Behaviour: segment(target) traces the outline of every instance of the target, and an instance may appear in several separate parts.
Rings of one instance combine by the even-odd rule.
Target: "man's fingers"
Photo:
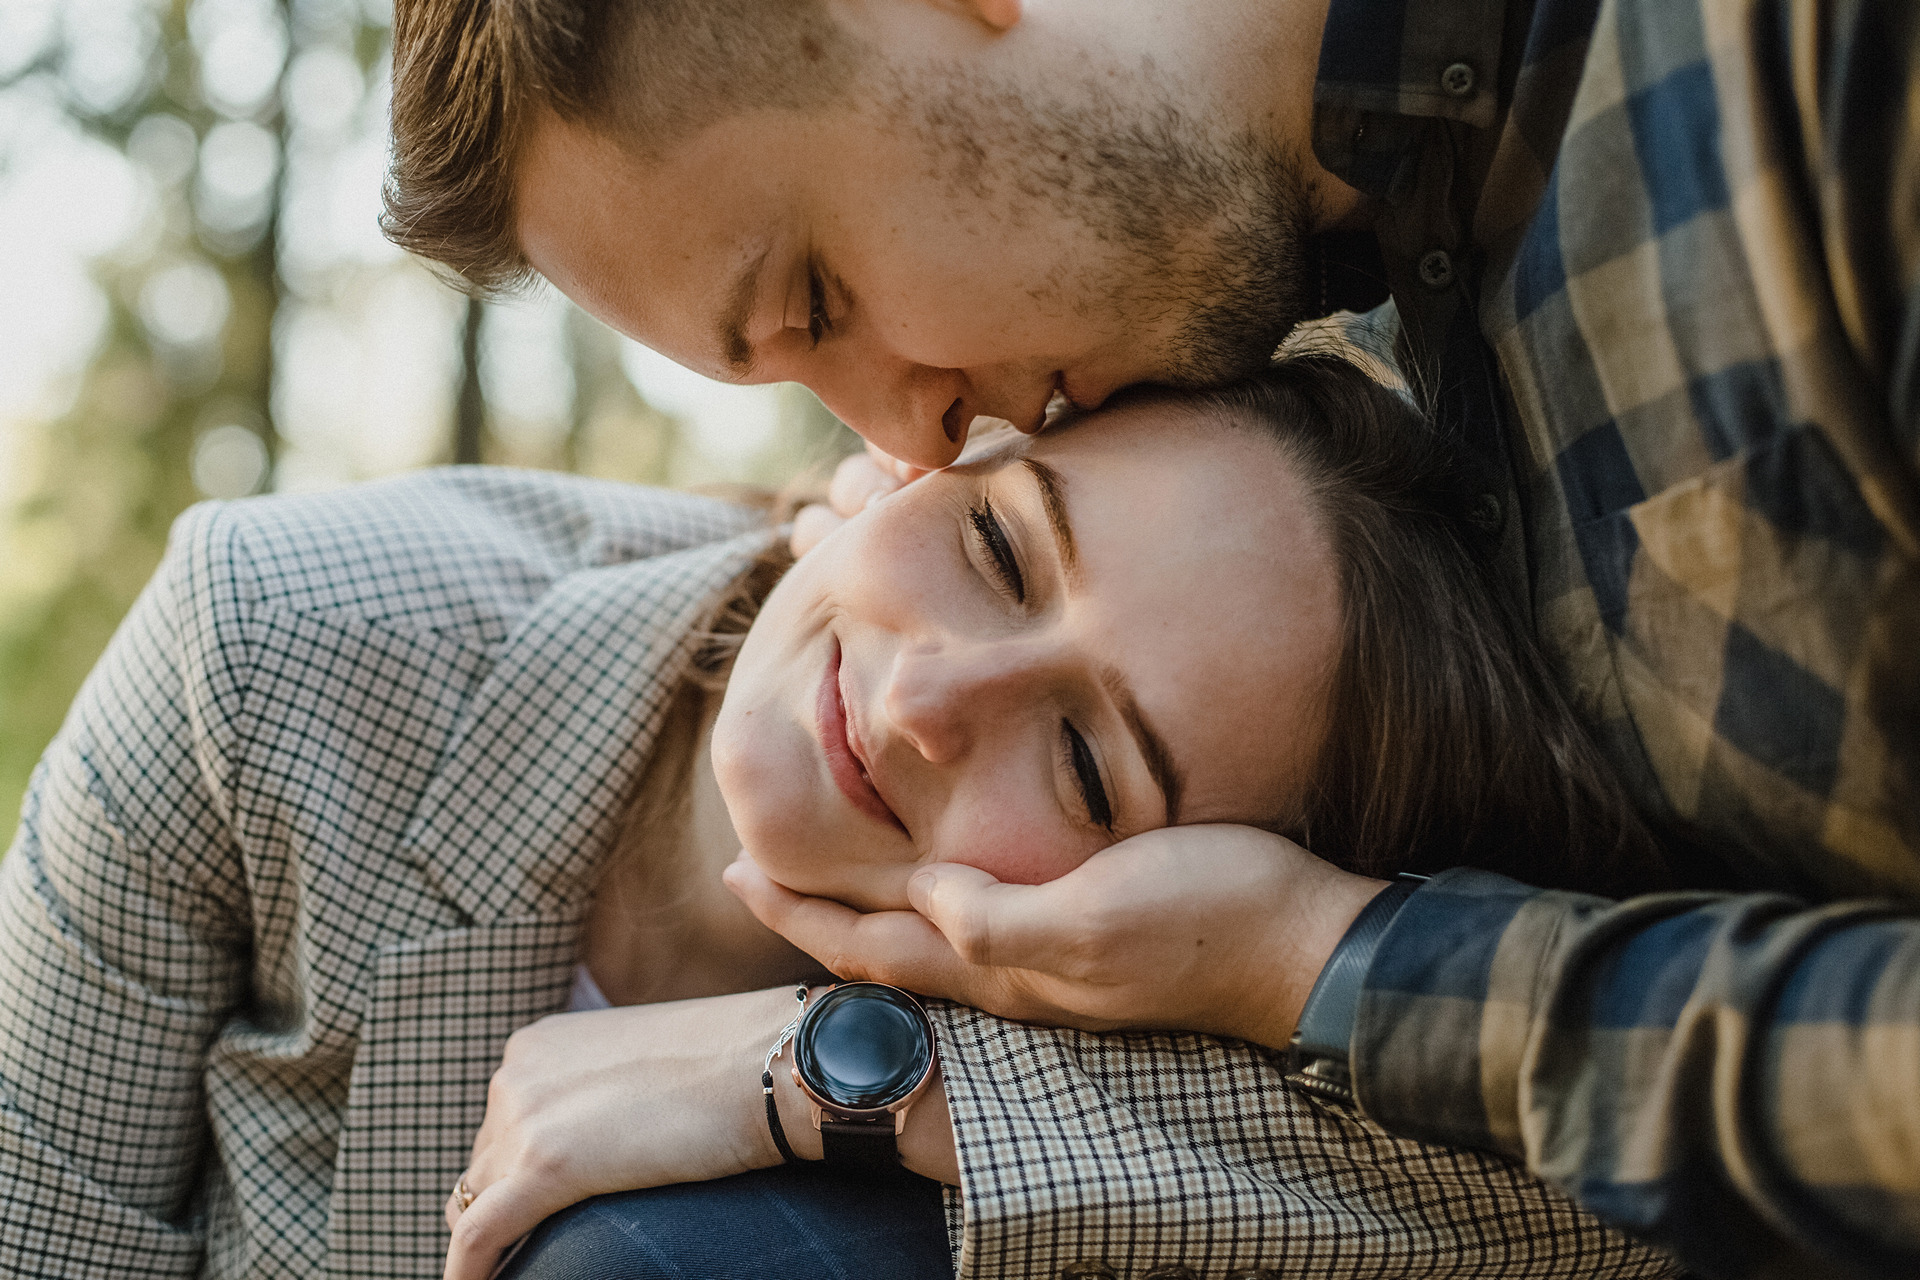
[[[1086,911],[1065,900],[1054,887],[1067,878],[1040,885],[1008,884],[975,867],[954,863],[936,863],[920,868],[908,882],[909,897],[917,912],[934,925],[961,959],[973,965],[1032,970],[1057,977],[1078,978],[1085,975],[1090,929]]]
[[[451,1220],[451,1242],[444,1271],[445,1280],[489,1280],[503,1253],[548,1216],[564,1206],[538,1194],[531,1182],[510,1178],[486,1186],[465,1210]]]
[[[908,882],[909,901],[916,911],[936,927],[962,959],[974,964],[993,963],[993,919],[987,898],[991,890],[1001,883],[986,871],[964,864],[935,862],[915,872]]]
[[[728,868],[723,879],[760,921],[812,956],[841,979],[882,981],[929,995],[970,1002],[975,996],[971,973],[936,927],[910,911],[859,912],[836,902],[797,894],[776,883],[745,855]]]
[[[776,883],[763,872],[744,849],[722,874],[723,882],[749,909],[766,926],[787,937],[785,925],[801,905],[817,903],[824,907],[852,914],[851,909],[817,899],[805,898]]]

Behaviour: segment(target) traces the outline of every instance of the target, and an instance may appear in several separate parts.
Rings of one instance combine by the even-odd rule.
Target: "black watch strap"
[[[1290,1044],[1290,1082],[1317,1094],[1350,1104],[1354,1102],[1350,1066],[1351,1042],[1363,980],[1385,932],[1405,900],[1429,878],[1403,872],[1366,904],[1341,938],[1309,994]]]
[[[824,1120],[820,1127],[825,1162],[830,1168],[872,1174],[896,1175],[901,1171],[894,1119],[890,1114],[883,1121],[875,1122]]]

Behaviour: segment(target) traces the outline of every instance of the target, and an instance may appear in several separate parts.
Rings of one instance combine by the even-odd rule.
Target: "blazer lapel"
[[[582,905],[671,699],[686,671],[696,640],[689,634],[777,534],[760,529],[730,540],[622,565],[573,572],[544,595],[507,641],[456,729],[446,762],[427,790],[406,837],[427,875],[466,918],[479,924],[509,916],[563,914]]]
[[[373,960],[367,1006],[337,1150],[328,1225],[327,1275],[343,1277],[439,1277],[449,1242],[443,1216],[445,1201],[463,1169],[485,1110],[488,1082],[511,1032],[566,1005],[582,922],[575,918],[525,918],[437,934],[383,948]]]

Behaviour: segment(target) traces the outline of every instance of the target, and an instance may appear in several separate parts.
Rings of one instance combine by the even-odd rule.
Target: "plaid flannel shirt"
[[[1656,896],[1619,903],[1533,890],[1482,872],[1451,871],[1410,897],[1368,969],[1351,1047],[1361,1106],[1396,1133],[1512,1154],[1583,1203],[1715,1276],[1820,1268],[1920,1274],[1920,543],[1920,7],[1907,0],[1334,0],[1317,82],[1315,149],[1326,166],[1377,199],[1379,243],[1404,328],[1402,356],[1482,462],[1490,519],[1563,681],[1640,805],[1692,870],[1737,893]]]

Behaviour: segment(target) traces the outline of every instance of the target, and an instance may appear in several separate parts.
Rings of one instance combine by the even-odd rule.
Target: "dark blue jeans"
[[[951,1280],[952,1266],[939,1184],[914,1177],[884,1184],[853,1179],[818,1168],[783,1166],[705,1183],[679,1185],[596,1197],[558,1213],[535,1230],[495,1280],[839,1280]]]

